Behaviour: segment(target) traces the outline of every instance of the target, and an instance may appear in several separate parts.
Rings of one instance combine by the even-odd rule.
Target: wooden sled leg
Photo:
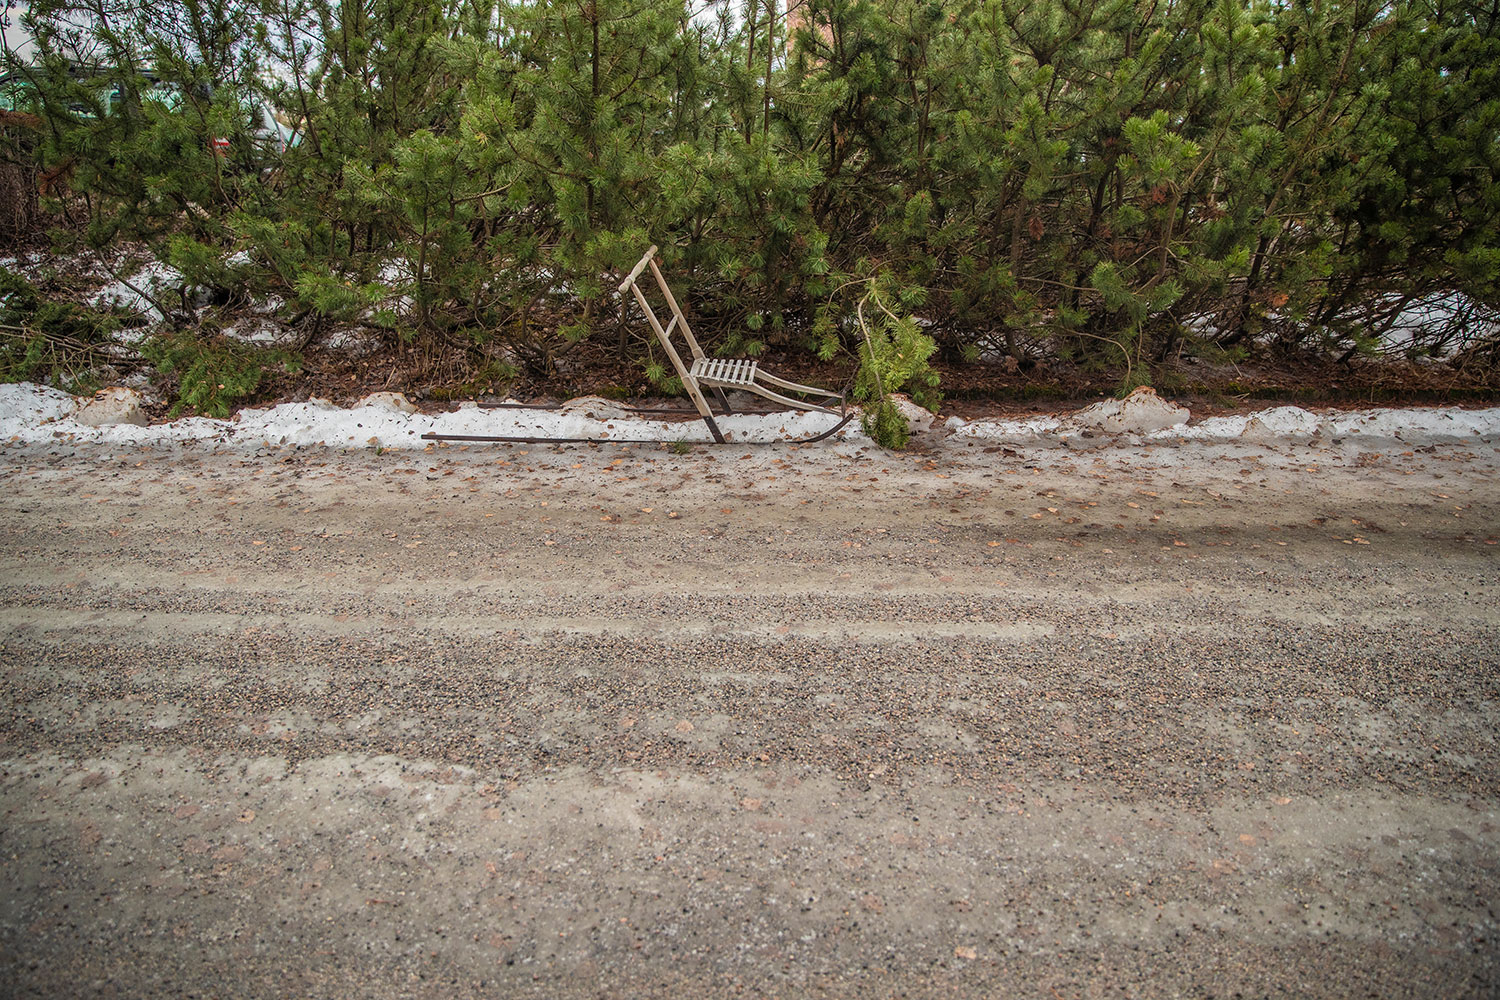
[[[727,442],[716,422],[711,415],[704,413],[702,418],[710,431],[716,443],[723,444]]]

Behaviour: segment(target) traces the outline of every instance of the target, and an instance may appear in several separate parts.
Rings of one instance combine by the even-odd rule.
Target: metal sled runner
[[[844,428],[857,414],[846,411],[844,395],[782,379],[762,370],[755,360],[706,357],[655,259],[658,248],[653,244],[617,288],[622,297],[630,289],[667,356],[694,406],[716,443],[727,443],[703,390],[712,391],[724,410],[719,416],[733,412],[724,390],[738,390],[754,393],[782,406],[807,411],[828,413],[841,418],[833,427],[809,438],[768,442],[736,442],[797,444],[815,442],[828,438]],[[526,443],[661,443],[653,440],[614,438],[553,438],[508,436],[427,434],[422,439],[441,441],[484,441]],[[649,269],[673,318],[664,328],[638,280]],[[692,362],[687,365],[673,344],[672,335],[679,330],[688,347]],[[818,398],[822,402],[811,402],[790,397],[786,393]],[[632,412],[658,414],[671,411],[640,408]],[[511,408],[532,409],[522,404],[497,404]],[[825,404],[838,404],[838,411]],[[753,413],[778,412],[759,410]]]

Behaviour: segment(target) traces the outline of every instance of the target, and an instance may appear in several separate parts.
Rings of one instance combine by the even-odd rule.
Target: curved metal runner
[[[676,441],[654,438],[562,437],[444,434],[429,432],[421,436],[423,440],[542,444],[554,443],[621,444],[672,444]],[[691,444],[722,443],[736,445],[791,445],[815,443],[831,437],[850,423],[858,414],[849,411],[834,426],[816,435],[804,438],[736,441],[721,438],[719,442],[687,442]]]

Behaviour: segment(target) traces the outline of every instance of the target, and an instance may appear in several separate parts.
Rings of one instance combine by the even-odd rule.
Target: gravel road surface
[[[1205,446],[1016,452],[950,442],[913,455],[850,448],[446,447],[418,452],[0,449],[0,989],[5,996],[722,997],[1496,996],[1500,986],[1500,462],[1494,447]]]

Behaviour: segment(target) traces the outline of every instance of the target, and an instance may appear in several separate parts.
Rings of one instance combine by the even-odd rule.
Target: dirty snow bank
[[[1409,443],[1461,443],[1500,438],[1500,408],[1469,410],[1450,408],[1422,408],[1316,412],[1293,406],[1275,407],[1249,414],[1215,417],[1191,424],[1188,410],[1160,399],[1145,388],[1122,400],[1103,401],[1073,414],[1015,419],[977,419],[949,418],[942,427],[956,437],[1029,445],[1090,446],[1118,441],[1127,443],[1222,442],[1239,441],[1259,443],[1313,439]]]
[[[0,383],[0,430],[7,439],[15,434],[23,433],[26,428],[62,419],[76,412],[80,407],[78,399],[60,390],[28,383]]]
[[[55,442],[148,445],[194,441],[243,447],[320,446],[338,448],[422,449],[426,433],[550,438],[581,437],[699,443],[711,440],[706,427],[698,420],[670,421],[635,418],[619,405],[595,396],[574,400],[559,410],[490,409],[468,404],[441,414],[407,413],[399,394],[378,394],[349,409],[321,399],[241,411],[235,419],[187,418],[150,426],[123,424],[88,426],[77,418],[84,401],[52,388],[23,383],[0,385],[0,442],[35,444]],[[1188,411],[1150,395],[1135,401],[1106,401],[1072,414],[1014,419],[949,419],[935,424],[934,431],[961,440],[982,440],[1034,447],[1193,442],[1212,443],[1264,443],[1316,439],[1333,443],[1468,443],[1500,441],[1500,408],[1469,410],[1446,408],[1314,412],[1291,405],[1190,423]],[[717,420],[731,441],[765,441],[808,437],[826,430],[837,418],[826,413],[725,416]],[[855,421],[840,434],[841,440],[869,444]]]
[[[1250,415],[1211,418],[1198,424],[1156,431],[1146,436],[1151,441],[1221,441],[1237,439],[1252,441],[1295,440],[1317,438],[1334,442],[1458,443],[1500,439],[1500,408],[1469,410],[1449,408],[1417,408],[1314,412],[1287,405]]]
[[[1070,417],[1046,417],[968,420],[951,417],[942,426],[956,437],[1036,446],[1115,442],[1266,442],[1310,439],[1379,441],[1409,443],[1458,443],[1500,439],[1500,408],[1469,410],[1446,408],[1315,412],[1288,405],[1245,415],[1222,416],[1143,432],[1122,432],[1117,438],[1078,424]]]
[[[701,420],[675,422],[629,418],[622,408],[603,400],[584,398],[555,411],[480,408],[472,404],[441,414],[406,413],[393,398],[371,399],[365,404],[346,409],[320,399],[262,409],[244,409],[233,419],[186,418],[146,427],[122,424],[91,427],[76,420],[81,401],[59,390],[24,383],[0,385],[0,442],[30,444],[54,442],[143,445],[195,441],[246,446],[320,446],[346,448],[422,449],[430,443],[421,438],[425,433],[556,438],[647,439],[669,442],[707,442],[712,439]],[[823,413],[791,413],[770,415],[735,415],[716,419],[730,441],[765,441],[812,436],[828,429],[839,418]],[[865,439],[855,423],[844,430],[849,438]]]

